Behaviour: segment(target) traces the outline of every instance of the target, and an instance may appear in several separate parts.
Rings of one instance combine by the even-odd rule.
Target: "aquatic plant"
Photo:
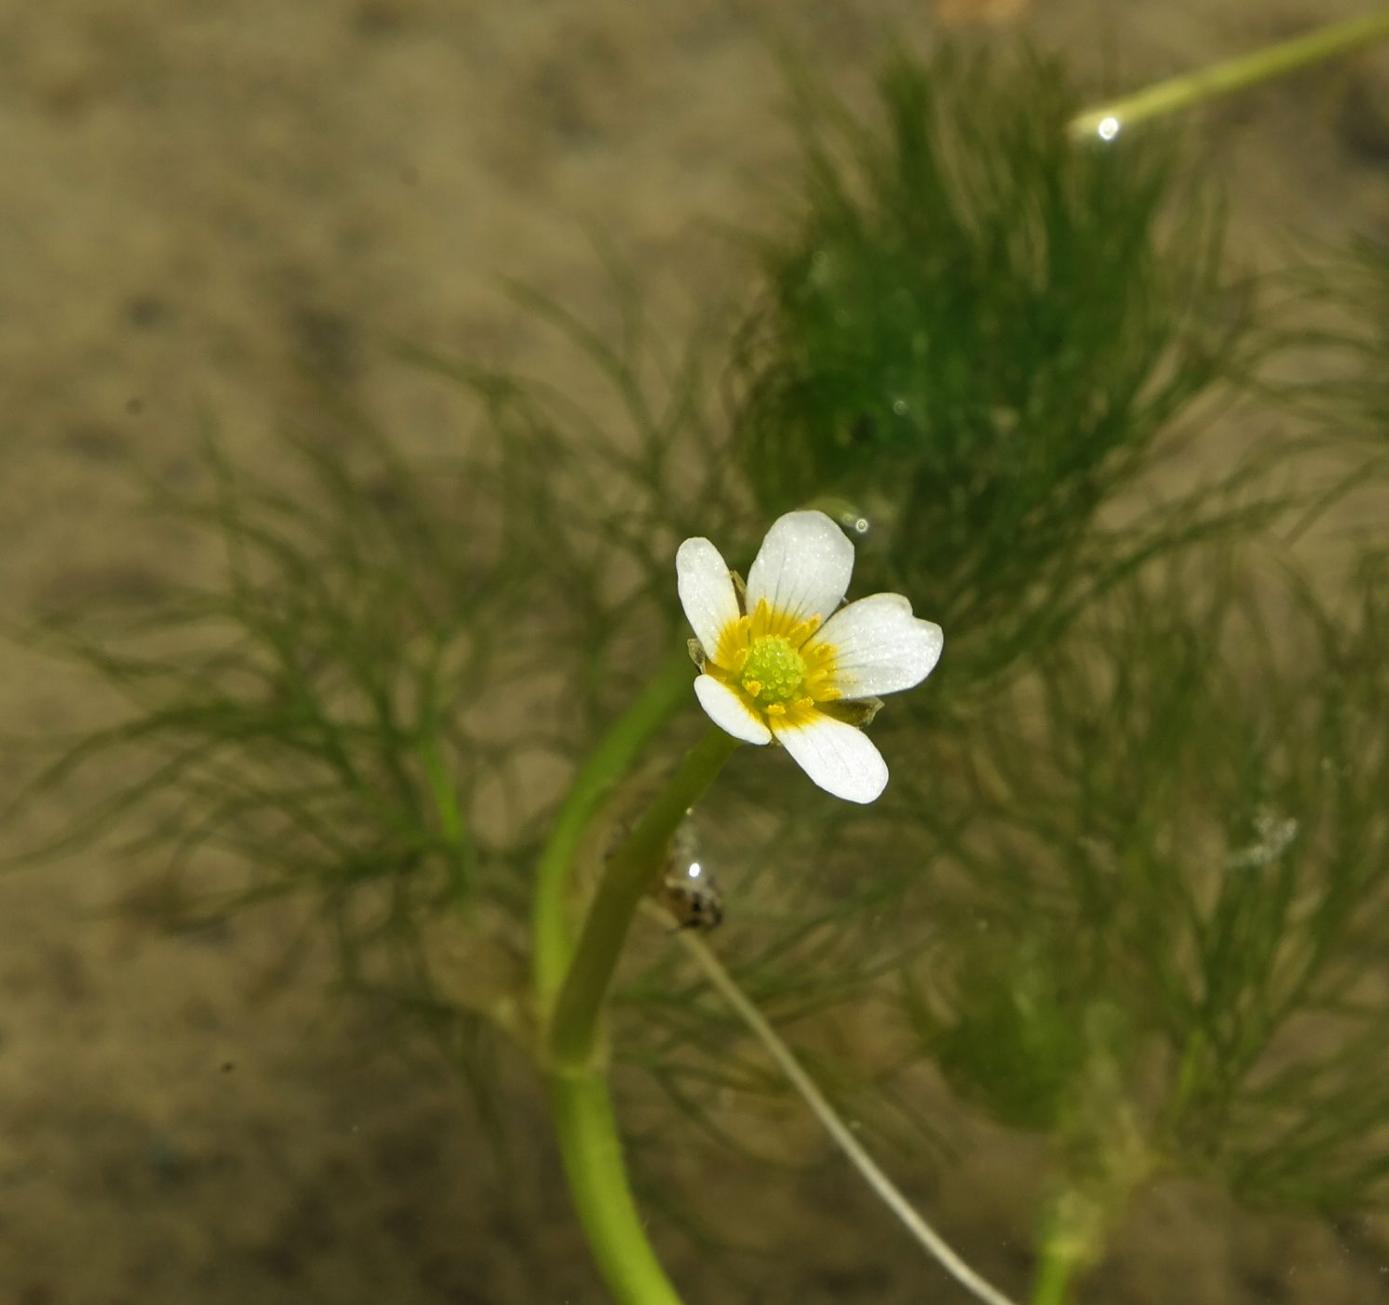
[[[1080,106],[1058,67],[1042,61],[1002,61],[945,51],[926,77],[909,61],[889,64],[881,79],[882,126],[855,123],[803,90],[804,208],[792,215],[790,234],[762,243],[765,296],[743,327],[732,380],[740,459],[764,511],[779,511],[824,494],[853,502],[890,544],[864,557],[870,584],[911,594],[952,636],[949,674],[989,677],[1016,661],[1106,583],[1179,536],[1178,518],[1190,529],[1215,528],[1218,515],[1199,489],[1107,530],[1098,510],[1184,446],[1178,419],[1248,362],[1246,294],[1223,263],[1219,207],[1181,177],[1176,143],[1159,135],[1130,150],[1072,143],[1065,129]]]
[[[344,982],[428,1016],[480,1098],[490,1093],[479,1047],[499,1038],[523,1050],[543,1077],[574,1202],[609,1290],[623,1302],[677,1300],[633,1195],[608,1078],[636,1085],[666,1147],[733,1146],[729,1102],[775,1098],[792,1085],[915,1239],[979,1299],[1006,1300],[944,1243],[869,1154],[891,1141],[899,1169],[928,1170],[941,1138],[912,1091],[933,1070],[971,1110],[1052,1142],[1049,1196],[1039,1218],[1033,1300],[1050,1305],[1102,1256],[1140,1189],[1174,1172],[1202,1174],[1246,1200],[1338,1214],[1381,1198],[1389,1162],[1385,1003],[1365,964],[1387,924],[1382,574],[1365,569],[1354,620],[1296,584],[1266,595],[1237,548],[1288,508],[1251,462],[1175,491],[1153,478],[1196,434],[1183,415],[1221,407],[1252,364],[1253,294],[1226,269],[1217,208],[1190,201],[1175,145],[1155,136],[1110,149],[1067,133],[1078,105],[1058,67],[1030,56],[996,63],[943,50],[929,65],[898,55],[881,80],[885,125],[857,122],[803,78],[805,203],[782,231],[760,242],[761,294],[737,330],[671,354],[620,284],[618,345],[537,293],[517,293],[608,385],[596,411],[540,381],[414,352],[414,358],[480,406],[488,438],[427,466],[405,461],[387,438],[325,401],[326,433],[289,440],[296,466],[268,479],[231,464],[209,438],[205,495],[154,494],[156,507],[222,535],[228,566],[219,584],[173,590],[156,610],[52,616],[32,637],[88,666],[129,699],[129,719],[74,740],[30,786],[51,791],[92,760],[118,755],[127,777],[44,854],[127,827],[127,851],[164,856],[183,909],[204,918],[296,896],[336,947]],[[855,751],[846,767],[786,745],[818,788],[763,742],[796,712],[829,712],[923,679],[940,653],[940,631],[903,602],[941,621],[948,651],[927,685],[875,721],[856,710],[835,721]],[[788,532],[812,540],[822,592],[781,612],[764,570]],[[672,920],[695,855],[733,891],[717,911]],[[867,611],[890,644],[892,676],[872,678],[843,633]],[[852,566],[863,585],[893,592],[837,609]],[[830,1056],[819,1036],[847,1023],[853,1056]],[[712,413],[710,375],[722,366],[731,421]],[[717,945],[671,925],[718,920]],[[751,564],[743,611],[728,568]],[[631,1147],[639,1185],[654,1143]],[[682,598],[703,667],[690,665]]]
[[[1034,664],[1035,679],[998,695],[965,736],[923,739],[935,783],[915,822],[940,832],[929,892],[939,940],[907,973],[902,1008],[951,1084],[1005,1121],[1061,1138],[1054,1220],[1043,1238],[1050,1254],[1084,1265],[1095,1257],[1133,1190],[1183,1172],[1210,1179],[1252,1204],[1298,1206],[1332,1216],[1379,1204],[1389,1192],[1389,1098],[1384,1091],[1389,1005],[1366,965],[1389,928],[1389,826],[1382,809],[1389,754],[1383,723],[1389,681],[1380,651],[1386,617],[1382,571],[1361,578],[1357,616],[1334,620],[1303,586],[1256,602],[1229,569],[1213,575],[1206,555],[1200,575],[1180,566],[1124,591]]]

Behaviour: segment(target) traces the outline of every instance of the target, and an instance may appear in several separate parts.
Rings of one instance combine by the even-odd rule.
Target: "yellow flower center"
[[[721,632],[709,670],[743,694],[751,707],[770,717],[794,722],[822,703],[841,697],[834,681],[836,648],[811,638],[822,623],[818,616],[800,619],[771,608],[763,598],[752,612],[729,623]]]
[[[804,660],[786,637],[779,635],[768,635],[752,640],[738,680],[748,695],[763,706],[793,702],[801,697],[807,668]]]

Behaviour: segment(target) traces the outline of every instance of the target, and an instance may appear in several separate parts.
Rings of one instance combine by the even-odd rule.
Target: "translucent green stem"
[[[1218,97],[1389,37],[1389,10],[1382,9],[1375,13],[1325,26],[1300,37],[1265,47],[1252,53],[1223,61],[1155,84],[1136,93],[1087,110],[1071,120],[1069,130],[1077,139],[1099,135],[1109,140],[1123,127]]]
[[[682,652],[670,659],[602,738],[581,767],[553,823],[549,838],[538,860],[532,926],[533,978],[542,1016],[546,1019],[566,973],[573,947],[570,902],[573,863],[584,834],[608,793],[630,772],[643,748],[683,701],[688,703],[693,672],[688,656]]]
[[[550,1076],[550,1100],[572,1199],[582,1221],[595,1261],[614,1300],[620,1305],[680,1305],[679,1298],[649,1244],[628,1185],[614,1113],[604,1074],[592,1070],[574,1074]]]
[[[1070,1286],[1080,1265],[1080,1261],[1074,1247],[1065,1238],[1053,1237],[1045,1241],[1033,1283],[1029,1305],[1066,1305],[1070,1298]]]
[[[558,1070],[583,1068],[592,1062],[598,1038],[599,1019],[631,922],[661,865],[672,836],[690,808],[700,799],[738,745],[738,741],[715,727],[690,750],[629,835],[607,861],[550,1021],[548,1044],[551,1065]]]
[[[631,1194],[605,1073],[600,1066],[588,1065],[579,1070],[549,1075],[551,1108],[571,1196],[602,1276],[617,1305],[679,1305],[679,1298],[651,1248]],[[542,1027],[547,1027],[574,950],[570,908],[573,866],[582,840],[607,795],[631,771],[645,746],[689,695],[693,669],[684,653],[670,659],[602,738],[581,767],[557,815],[538,863],[533,914],[533,979]]]

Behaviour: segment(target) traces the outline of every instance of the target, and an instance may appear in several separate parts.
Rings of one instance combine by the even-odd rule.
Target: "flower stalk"
[[[683,651],[672,656],[598,742],[581,767],[558,812],[537,865],[537,881],[532,915],[533,979],[542,1016],[547,1018],[563,980],[573,951],[573,931],[570,919],[570,894],[575,857],[585,833],[606,796],[629,773],[645,745],[688,697],[690,663]]]
[[[551,1109],[572,1200],[583,1224],[594,1259],[614,1301],[621,1305],[680,1305],[680,1299],[650,1245],[628,1183],[612,1101],[602,1069],[549,1076]]]
[[[1135,93],[1089,109],[1070,120],[1068,131],[1077,140],[1096,136],[1109,141],[1124,127],[1228,94],[1389,37],[1389,8],[1315,29],[1310,33],[1158,82]]]
[[[1028,1305],[1067,1305],[1071,1298],[1071,1287],[1080,1265],[1080,1258],[1071,1245],[1060,1238],[1049,1238],[1043,1243]]]
[[[679,1300],[651,1248],[631,1194],[599,1045],[601,1016],[632,920],[663,869],[677,829],[741,742],[780,742],[819,786],[845,800],[872,802],[887,784],[887,765],[859,729],[877,707],[876,694],[909,688],[927,676],[941,653],[940,627],[913,617],[907,599],[883,593],[839,609],[853,568],[853,547],[830,518],[816,510],[784,514],[770,530],[748,576],[749,612],[742,610],[732,574],[708,539],[686,539],[676,558],[680,599],[696,633],[700,671],[694,693],[716,725],[683,759],[621,846],[607,857],[577,943],[572,940],[568,909],[577,848],[611,788],[626,773],[690,683],[684,664],[662,671],[604,737],[577,775],[538,864],[533,928],[535,985],[553,1113],[572,1196],[607,1286],[622,1305],[674,1305]]]
[[[547,1037],[550,1066],[559,1073],[590,1067],[597,1043],[600,1014],[632,920],[661,865],[672,837],[689,810],[705,792],[738,744],[738,740],[718,729],[709,731],[688,753],[627,838],[608,859],[549,1022]]]
[[[597,1265],[614,1300],[621,1305],[679,1305],[679,1299],[649,1243],[627,1179],[619,1134],[603,1067],[548,1075],[551,1110],[571,1196]],[[556,817],[538,863],[532,921],[534,986],[541,1015],[546,1025],[575,950],[569,914],[572,874],[579,846],[608,793],[630,772],[640,753],[688,695],[689,663],[683,652],[661,668],[622,715],[610,727],[583,763]]]
[[[692,933],[681,933],[681,941],[713,987],[747,1025],[841,1151],[880,1200],[898,1218],[917,1242],[971,1295],[986,1305],[1013,1305],[1009,1298],[976,1273],[914,1208],[866,1150],[786,1044],[705,943]],[[662,914],[653,904],[652,912]]]

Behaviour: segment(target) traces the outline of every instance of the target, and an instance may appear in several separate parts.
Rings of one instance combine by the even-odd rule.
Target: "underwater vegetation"
[[[880,79],[884,121],[870,127],[804,106],[805,205],[788,240],[768,240],[761,251],[766,295],[744,328],[735,362],[741,460],[761,506],[771,513],[829,492],[867,505],[894,533],[883,576],[947,626],[955,672],[989,676],[1031,645],[1036,625],[1060,625],[1089,592],[1177,537],[1179,516],[1193,529],[1215,526],[1197,502],[1171,503],[1115,534],[1097,527],[1096,514],[1162,456],[1173,457],[1174,422],[1245,362],[1239,287],[1222,263],[1222,229],[1216,204],[1180,180],[1174,144],[1154,139],[1135,151],[1074,146],[1065,129],[1078,106],[1059,69],[1037,61],[1021,70],[946,51],[926,77],[908,63],[889,66]],[[961,114],[958,105],[977,94],[991,106],[987,114]]]
[[[130,703],[126,719],[68,742],[22,794],[55,790],[96,758],[119,756],[128,777],[41,856],[106,838],[172,885],[185,921],[292,901],[335,947],[343,982],[426,1018],[479,1104],[506,1111],[487,1070],[499,1045],[525,1058],[545,1084],[570,1188],[608,1290],[620,1301],[677,1301],[646,1229],[664,1245],[701,1221],[699,1189],[654,1193],[644,1177],[654,1151],[737,1152],[742,1110],[791,1109],[787,1077],[829,1129],[851,1113],[850,1160],[959,1285],[982,1300],[1078,1301],[1146,1188],[1185,1175],[1252,1205],[1342,1219],[1389,1198],[1389,813],[1387,535],[1358,535],[1334,584],[1301,574],[1292,544],[1302,523],[1383,472],[1389,432],[1389,253],[1369,247],[1325,293],[1350,323],[1320,343],[1343,359],[1337,382],[1296,392],[1251,384],[1273,346],[1260,289],[1227,254],[1221,215],[1162,132],[1078,142],[1067,129],[1081,106],[1061,67],[1032,55],[966,55],[947,46],[926,62],[898,54],[882,70],[877,116],[855,119],[810,74],[794,73],[802,166],[798,206],[753,244],[758,284],[739,321],[670,349],[618,274],[619,330],[606,336],[533,291],[517,301],[559,333],[607,387],[598,413],[541,381],[413,350],[411,359],[476,402],[487,437],[430,466],[403,460],[388,435],[327,407],[335,434],[290,437],[281,480],[232,465],[209,436],[202,494],[151,489],[152,506],[221,536],[228,564],[218,585],[174,590],[160,606],[52,616],[29,637],[101,676]],[[738,743],[699,712],[674,562],[683,540],[714,540],[752,599],[742,661],[715,656],[738,584],[722,574],[700,661],[775,734],[783,710],[855,701],[847,656],[812,691],[814,643],[754,611],[769,587],[747,569],[774,520],[789,512],[838,522],[856,597],[890,591],[945,632],[940,668],[870,723],[892,777],[878,800],[837,801],[814,762]],[[927,1077],[978,1118],[1045,1144],[1045,1171],[1028,1274],[990,1284],[942,1244],[870,1158],[891,1153],[894,1179],[919,1192],[949,1146],[921,1091]],[[1182,463],[1216,413],[1258,402],[1323,416],[1318,437],[1238,460],[1211,449],[1197,478]],[[1334,446],[1357,467],[1289,492],[1288,464]],[[741,1288],[716,1243],[704,1255],[714,1300]],[[768,1162],[767,1199],[794,1201],[794,1176]],[[609,1094],[615,1076],[639,1121],[625,1122]],[[725,916],[718,933],[672,927]]]

